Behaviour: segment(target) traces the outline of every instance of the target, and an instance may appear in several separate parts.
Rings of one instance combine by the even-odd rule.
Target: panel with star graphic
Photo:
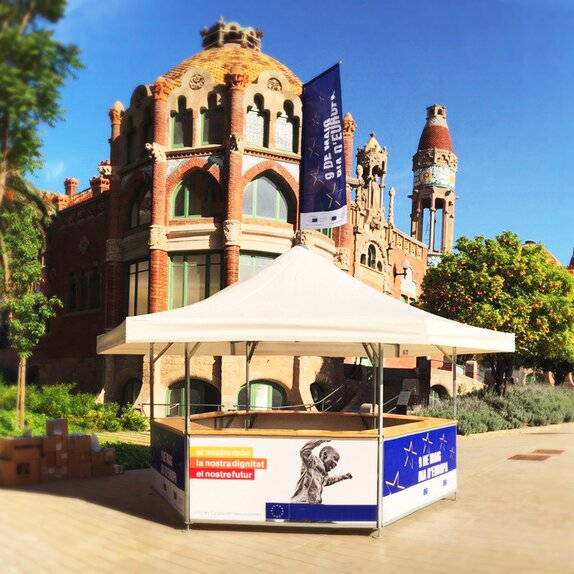
[[[337,227],[347,223],[346,180],[344,156],[341,91],[339,66],[338,64],[305,85],[303,89],[303,122],[300,191],[300,229],[317,229]]]
[[[387,523],[410,512],[455,492],[456,488],[456,425],[452,425],[386,440],[384,444],[384,477],[382,486],[384,499],[384,522]]]

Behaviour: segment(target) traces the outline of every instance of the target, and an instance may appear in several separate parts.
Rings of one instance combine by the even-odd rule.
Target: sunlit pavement
[[[150,489],[149,470],[133,471],[118,476],[90,480],[61,482],[17,489],[0,489],[0,572],[77,572],[136,572],[315,573],[319,571],[359,573],[499,573],[574,574],[574,423],[459,437],[459,488],[456,501],[444,500],[386,527],[380,540],[364,532],[281,530],[199,527],[186,531],[172,509]],[[519,459],[510,457],[531,454],[540,456]],[[537,450],[562,451],[553,453],[533,452]]]

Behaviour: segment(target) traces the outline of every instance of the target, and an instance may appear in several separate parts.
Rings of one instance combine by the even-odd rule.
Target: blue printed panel
[[[185,488],[184,482],[185,476],[185,456],[186,442],[184,436],[160,426],[152,423],[151,428],[151,463],[152,467],[168,480],[174,484],[183,491]]]
[[[456,426],[454,425],[384,441],[384,470],[383,495],[386,496],[400,492],[456,469]]]
[[[272,503],[266,503],[266,520],[271,521],[275,520],[280,521],[326,522],[376,522],[377,509],[376,505],[334,505],[314,504],[292,503]]]

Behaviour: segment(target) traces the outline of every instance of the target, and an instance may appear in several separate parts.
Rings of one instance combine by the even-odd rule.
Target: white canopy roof
[[[172,343],[166,353],[182,355],[185,343],[198,344],[194,354],[212,356],[240,355],[245,353],[246,342],[258,342],[256,353],[264,355],[343,357],[366,356],[363,343],[383,343],[385,356],[420,356],[436,354],[439,350],[449,353],[455,348],[458,354],[471,353],[514,352],[514,335],[470,326],[433,315],[396,300],[366,285],[342,271],[322,257],[302,246],[296,246],[276,259],[273,263],[250,279],[235,284],[196,304],[168,311],[128,318],[116,328],[98,337],[97,350],[99,354],[148,354],[151,343],[156,343],[156,353]]]

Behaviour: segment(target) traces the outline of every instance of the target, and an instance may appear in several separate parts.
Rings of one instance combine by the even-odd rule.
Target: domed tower
[[[149,285],[149,296],[129,295],[128,306],[131,314],[160,311],[195,302],[238,280],[242,268],[242,279],[267,256],[279,254],[290,247],[296,224],[298,185],[302,82],[289,68],[261,51],[262,31],[220,19],[214,26],[202,30],[202,51],[184,60],[148,85],[136,87],[126,110],[117,102],[109,113],[112,121],[111,156],[112,213],[108,244],[110,268],[109,280],[120,285],[125,274],[125,260],[145,259],[142,291]],[[108,325],[113,326],[120,320],[125,305],[121,300],[125,291],[118,288],[114,297],[108,297]],[[186,285],[192,263],[201,266],[206,279],[199,285]],[[174,276],[182,262],[184,279]]]
[[[446,107],[436,104],[427,108],[427,121],[420,138],[417,151],[413,158],[413,171],[414,175],[411,220],[411,236],[420,241],[426,241],[427,237],[424,228],[425,221],[428,221],[428,240],[429,256],[443,252],[451,251],[453,247],[455,192],[455,179],[457,168],[457,158],[453,151],[451,138],[446,119]]]

